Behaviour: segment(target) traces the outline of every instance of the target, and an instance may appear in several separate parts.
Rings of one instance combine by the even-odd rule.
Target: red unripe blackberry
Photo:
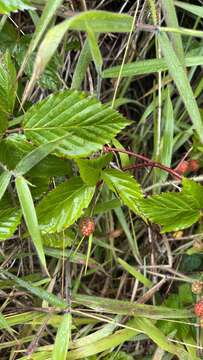
[[[182,161],[180,164],[179,163],[175,169],[176,172],[181,175],[185,174],[189,169],[189,162],[187,161]]]
[[[79,225],[80,230],[83,236],[87,236],[91,235],[94,232],[95,228],[95,224],[93,218],[89,217],[85,217],[81,219]]]
[[[201,317],[203,317],[203,299],[202,299],[196,303],[194,307],[194,311],[196,315],[196,316]]]
[[[190,160],[189,159],[189,163],[188,165],[189,171],[194,172],[198,171],[200,166],[198,161],[194,159]]]

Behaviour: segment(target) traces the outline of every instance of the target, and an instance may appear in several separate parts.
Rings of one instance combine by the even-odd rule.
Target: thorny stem
[[[114,153],[115,152],[119,152],[124,153],[144,161],[144,163],[142,164],[135,164],[131,166],[125,168],[125,170],[130,169],[141,167],[155,167],[163,170],[167,172],[176,178],[180,180],[182,180],[182,176],[180,175],[174,170],[169,167],[162,164],[158,162],[152,160],[143,155],[130,151],[122,149],[114,148],[107,146],[105,146],[103,150],[105,153],[110,152]]]

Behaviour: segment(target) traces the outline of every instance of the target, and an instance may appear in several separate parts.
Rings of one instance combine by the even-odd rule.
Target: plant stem
[[[126,168],[125,169],[125,170],[134,168],[139,167],[154,167],[159,168],[167,172],[176,178],[180,180],[182,180],[182,176],[180,175],[174,170],[169,167],[162,164],[158,162],[152,160],[143,155],[130,151],[121,149],[114,148],[107,146],[104,147],[104,152],[110,152],[114,153],[115,152],[119,152],[124,153],[139,159],[144,161],[144,163],[142,164],[135,164]]]

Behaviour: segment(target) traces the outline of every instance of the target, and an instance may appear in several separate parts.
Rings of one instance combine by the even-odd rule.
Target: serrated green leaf
[[[188,178],[183,178],[182,185],[183,183],[183,193],[188,196],[190,196],[198,202],[200,210],[201,209],[203,209],[203,186],[200,184],[199,184],[192,180],[186,179]]]
[[[85,185],[79,177],[75,177],[61,184],[53,190],[46,196],[42,200],[37,207],[37,212],[41,230],[46,233],[47,232],[52,233],[59,232],[73,224],[82,214],[84,209],[88,206],[94,194],[95,188],[91,186]]]
[[[165,193],[158,195],[154,195],[140,201],[140,207],[147,218],[152,221],[163,226],[162,232],[174,231],[186,228],[197,222],[200,216],[200,211],[198,202],[193,198],[182,193]]]
[[[58,329],[56,337],[52,355],[52,360],[65,360],[67,355],[69,342],[71,334],[71,332],[72,316],[70,312],[65,314],[64,313],[62,321]]]
[[[0,0],[0,13],[3,14],[8,14],[13,11],[22,10],[34,9],[30,4],[30,2],[26,0]]]
[[[23,123],[26,137],[38,145],[52,141],[60,138],[66,136],[66,139],[62,141],[58,149],[58,154],[68,157],[82,157],[87,156],[93,152],[101,149],[104,144],[109,142],[119,131],[130,123],[116,111],[102,104],[94,98],[90,97],[83,92],[79,92],[75,90],[67,90],[57,94],[51,95],[44,100],[31,107],[25,115]]]
[[[74,241],[75,237],[75,233],[71,230],[70,229],[66,229],[66,230],[60,233],[47,234],[43,234],[42,236],[43,242],[44,245],[48,247],[63,249],[67,247],[68,246],[70,247]]]
[[[176,85],[181,97],[190,116],[193,123],[195,129],[202,143],[203,143],[203,123],[200,114],[198,106],[188,79],[186,73],[174,51],[172,46],[166,34],[160,32],[158,35],[159,40],[162,52],[169,69],[169,73],[170,73]]]
[[[41,235],[39,229],[38,222],[36,214],[34,205],[30,191],[26,180],[21,176],[17,177],[15,182],[18,196],[26,224],[31,237],[34,244],[40,260],[45,269],[46,269],[46,262],[43,248]]]
[[[0,240],[4,240],[8,239],[13,235],[21,221],[21,218],[22,214],[20,210],[15,208],[8,208],[6,209],[0,210]]]
[[[143,194],[140,186],[137,182],[132,176],[127,173],[122,172],[118,170],[112,169],[107,169],[102,172],[102,178],[112,191],[114,191],[121,199],[126,206],[127,206],[140,217],[144,218],[144,214],[141,211],[139,207],[139,201],[143,198]]]
[[[12,114],[16,97],[17,86],[16,75],[16,71],[11,59],[9,52],[7,51],[1,59],[0,66],[0,108],[1,118],[3,114],[5,118],[1,120],[1,126],[0,130],[5,130],[7,126],[8,115]],[[2,124],[5,123],[4,125]]]
[[[7,188],[10,181],[11,177],[12,174],[9,171],[5,170],[0,176],[0,200],[1,200]]]
[[[112,154],[109,153],[99,157],[100,158],[92,159],[77,159],[76,162],[79,168],[80,174],[81,177],[83,181],[89,185],[96,185],[96,184],[100,179],[102,167],[103,168],[108,165],[112,158]]]

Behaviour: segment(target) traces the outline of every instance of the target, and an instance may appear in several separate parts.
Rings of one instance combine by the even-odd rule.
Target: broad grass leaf
[[[102,64],[103,66],[103,60],[99,47],[97,43],[97,38],[99,37],[95,35],[95,34],[89,26],[87,29],[87,30],[89,46],[93,61],[94,61],[95,67],[97,71],[98,74],[101,74]]]
[[[68,348],[71,335],[72,316],[70,312],[64,314],[56,335],[55,342],[52,355],[52,360],[65,360],[67,356]]]
[[[134,212],[139,216],[144,217],[142,212],[140,211],[139,204],[139,200],[143,198],[143,194],[140,186],[136,180],[130,175],[127,173],[122,172],[118,170],[112,169],[108,169],[103,171],[102,176],[103,179],[110,189],[116,193],[121,199],[126,206],[127,206]]]
[[[5,170],[0,176],[0,200],[1,200],[9,184],[12,174],[7,170]]]
[[[76,67],[75,67],[71,85],[71,88],[79,90],[83,81],[84,80],[87,69],[92,59],[91,51],[90,50],[88,39],[87,38],[80,53]]]
[[[99,33],[108,32],[130,32],[132,27],[133,17],[125,14],[117,14],[112,12],[102,11],[97,11],[93,10],[91,11],[81,12],[81,13],[53,27],[48,31],[41,44],[38,51],[34,65],[32,78],[31,78],[30,82],[25,90],[22,101],[24,102],[31,92],[36,81],[40,76],[43,72],[46,66],[57,49],[57,48],[66,32],[66,31],[71,30],[86,31],[89,29],[94,32]]]
[[[89,204],[94,194],[95,188],[96,187],[85,185],[79,177],[75,177],[59,185],[46,196],[42,200],[37,207],[37,213],[41,229],[44,233],[48,232],[50,233],[59,232],[63,230],[71,225],[82,215],[83,211]]]
[[[104,313],[111,313],[123,315],[134,315],[140,317],[145,317],[153,319],[165,319],[169,318],[174,319],[189,318],[193,317],[193,313],[189,310],[184,309],[172,309],[168,307],[164,306],[157,306],[143,304],[133,303],[129,301],[115,300],[116,299],[105,298],[94,296],[75,294],[72,299],[77,303],[87,307],[95,310]]]
[[[14,208],[9,208],[5,209],[1,209],[0,212],[0,239],[1,241],[4,240],[11,238],[21,221],[21,217],[22,215],[21,210]]]
[[[163,121],[164,125],[163,132],[161,139],[160,148],[160,153],[157,159],[156,160],[161,163],[169,167],[171,166],[171,162],[173,153],[173,146],[174,126],[174,122],[173,105],[170,96],[170,92],[168,88],[167,90],[167,97],[164,104],[163,113]],[[168,175],[169,174],[165,171],[158,169],[154,169],[155,171],[156,177],[156,181],[159,182],[163,182],[167,179]]]
[[[3,14],[8,14],[13,11],[22,10],[28,10],[35,9],[30,5],[30,1],[26,0],[0,0],[0,13]]]
[[[198,106],[188,79],[186,73],[174,51],[172,46],[166,34],[160,32],[158,36],[162,52],[169,69],[169,72],[173,79],[181,96],[189,115],[190,115],[192,121],[195,129],[202,143],[203,143],[203,123],[200,114]]]
[[[180,351],[182,351],[182,359],[184,359],[183,355],[184,357],[185,355],[185,360],[189,360],[189,356],[187,356],[187,352],[179,345],[176,345],[169,341],[167,337],[163,334],[161,330],[153,324],[151,320],[146,318],[135,318],[134,323],[135,327],[139,329],[142,332],[148,335],[149,338],[153,340],[158,346],[166,351],[175,355],[180,354]]]
[[[30,56],[36,48],[38,45],[50,22],[53,17],[54,16],[57,9],[63,2],[63,0],[49,0],[45,5],[45,6],[41,15],[37,23],[37,25],[28,48],[27,53],[21,66],[18,76],[20,76],[22,73],[25,67]]]
[[[201,6],[195,5],[180,1],[174,1],[175,5],[184,10],[191,12],[193,14],[198,16],[199,17],[203,17],[203,7]]]
[[[155,223],[162,225],[162,232],[176,231],[177,230],[187,228],[196,222],[197,222],[200,217],[200,210],[198,202],[191,196],[186,195],[182,192],[183,193],[163,193],[159,195],[154,195],[140,201],[140,207],[143,212],[148,219]]]
[[[141,75],[145,75],[162,71],[166,71],[169,68],[167,63],[166,60],[162,59],[150,59],[146,60],[141,60],[127,64],[124,64],[123,68],[122,69],[121,77],[129,77]],[[102,78],[117,78],[120,72],[121,65],[117,66],[113,66],[115,67],[105,69],[102,73]],[[203,56],[186,56],[185,59],[185,66],[188,67],[202,65],[203,61]]]
[[[101,149],[104,144],[109,142],[122,129],[130,123],[124,117],[114,110],[100,103],[97,99],[90,97],[85,93],[74,90],[68,90],[57,94],[51,95],[44,100],[31,107],[25,115],[23,121],[24,129],[26,137],[38,145],[47,143],[65,137],[58,149],[57,154],[68,157],[83,157],[88,155],[95,151]]]
[[[163,11],[167,26],[173,28],[179,28],[178,20],[177,18],[176,11],[174,3],[174,0],[166,0],[168,1],[162,0],[161,2]],[[181,35],[177,33],[172,33],[171,32],[170,37],[172,41],[173,47],[176,53],[176,54],[180,61],[183,66],[185,65],[184,51],[182,42]]]
[[[45,269],[46,269],[46,262],[43,248],[42,244],[42,240],[38,224],[38,222],[34,205],[32,197],[26,180],[21,176],[17,177],[15,182],[18,196],[22,210],[25,221],[29,232],[36,249],[39,258],[41,262]]]
[[[33,152],[36,148],[34,145],[27,141],[24,135],[12,134],[0,142],[0,162],[6,166],[10,170],[14,170],[18,164],[24,162],[23,157],[26,160],[29,153]],[[49,155],[37,164],[28,172],[27,176],[36,177],[42,177],[63,176],[71,173],[71,169],[69,160],[65,159],[60,159],[53,155]],[[47,144],[48,148],[51,146]],[[46,149],[46,143],[45,146]],[[12,154],[12,156],[9,155]]]
[[[19,175],[23,175],[27,173],[34,167],[42,160],[55,150],[64,138],[60,139],[59,139],[51,141],[47,143],[45,143],[34,149],[30,152],[22,159],[20,161],[17,165],[14,171]]]

